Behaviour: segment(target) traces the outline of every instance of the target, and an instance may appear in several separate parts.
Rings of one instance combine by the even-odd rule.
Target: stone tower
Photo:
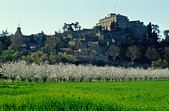
[[[24,47],[25,43],[24,42],[24,35],[23,37],[21,30],[21,26],[20,28],[18,25],[17,30],[15,34],[15,36],[14,34],[11,38],[12,48],[15,50],[20,50],[21,47]]]

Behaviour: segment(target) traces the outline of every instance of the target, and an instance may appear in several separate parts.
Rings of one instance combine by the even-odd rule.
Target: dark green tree
[[[152,34],[153,40],[155,44],[158,44],[158,40],[161,39],[159,37],[160,29],[159,31],[159,26],[157,25],[152,24]]]
[[[134,61],[135,59],[140,58],[141,54],[139,50],[139,47],[138,49],[135,45],[133,46],[128,47],[128,49],[126,51],[126,56],[130,58],[132,63],[134,63]]]
[[[152,62],[151,66],[157,68],[167,68],[169,66],[168,62],[164,59],[165,60],[160,59],[156,61],[152,61]]]
[[[49,36],[46,41],[46,45],[51,49],[55,49],[56,47],[56,43],[57,41],[55,36]]]
[[[164,41],[169,42],[169,30],[164,30],[163,35],[164,33],[165,39],[166,40]]]
[[[11,35],[7,35],[9,34],[7,30],[6,31],[2,31],[2,33],[0,35],[0,48],[3,50],[7,50],[8,48],[11,44],[10,39]]]
[[[164,57],[169,63],[169,47],[165,47],[164,50]]]
[[[148,38],[151,38],[152,36],[152,28],[151,21],[147,26],[147,28]]]
[[[102,30],[102,26],[93,26],[92,30],[99,31],[101,31]]]
[[[151,61],[155,61],[159,59],[160,59],[160,57],[159,53],[157,49],[153,47],[148,47],[147,52],[146,50],[146,55],[145,55],[148,60],[149,58],[149,61],[153,62]]]
[[[42,62],[48,61],[48,57],[47,54],[46,54],[41,51],[36,51],[38,52],[31,53],[31,55],[26,56],[24,59],[29,62],[34,62],[38,64],[40,64]]]
[[[124,34],[122,38],[122,46],[124,47],[128,47],[128,46],[137,44],[137,40],[133,38],[131,34],[129,33],[125,34]]]
[[[109,47],[108,51],[108,55],[113,58],[113,61],[115,61],[117,57],[119,57],[121,52],[120,47],[115,45],[113,45]]]

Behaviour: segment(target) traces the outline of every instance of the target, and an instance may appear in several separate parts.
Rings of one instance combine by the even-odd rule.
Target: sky
[[[46,35],[54,34],[55,31],[61,31],[64,23],[70,23],[78,21],[83,28],[91,28],[96,25],[99,21],[99,19],[102,19],[110,13],[116,13],[127,16],[131,20],[138,20],[142,21],[146,26],[150,22],[156,24],[160,26],[160,31],[163,32],[163,30],[169,29],[169,24],[168,20],[169,16],[169,0],[0,0],[0,30],[7,30],[11,33],[15,33],[19,24],[22,29],[22,33],[25,35],[29,35],[38,33],[43,30]]]

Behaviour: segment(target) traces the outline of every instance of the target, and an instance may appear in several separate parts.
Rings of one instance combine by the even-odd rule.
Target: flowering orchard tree
[[[74,82],[77,77],[77,75],[78,75],[76,66],[73,64],[69,65],[67,65],[65,71],[66,69],[67,77],[68,75],[68,80]]]
[[[10,62],[12,63],[7,63],[3,64],[2,69],[1,67],[1,72],[3,75],[3,76],[7,77],[12,80],[12,83],[14,83],[14,82],[17,77],[19,73],[20,68],[18,67],[18,63],[16,62]]]
[[[50,65],[46,62],[44,63],[42,63],[35,68],[37,68],[37,72],[36,72],[41,78],[43,82],[46,82],[47,80],[50,76],[52,71],[50,69]]]
[[[99,67],[91,65],[78,65],[78,66],[71,64],[65,64],[61,63],[52,65],[50,65],[46,62],[39,65],[35,64],[36,63],[28,64],[24,61],[17,61],[19,62],[15,62],[7,63],[3,64],[0,70],[3,75],[3,76],[7,77],[12,80],[13,83],[16,78],[21,79],[22,82],[25,82],[26,78],[27,78],[30,83],[33,79],[36,83],[40,78],[44,82],[48,81],[46,80],[48,79],[59,82],[64,82],[69,81],[73,82],[78,81],[82,82],[87,79],[90,83],[94,80],[96,80],[100,82],[103,80],[107,82],[112,81],[130,81],[135,80],[133,81],[142,80],[146,80],[144,81],[151,80],[168,80],[169,78],[169,69],[158,69],[150,68],[146,69],[138,68],[133,68],[113,67],[111,66]]]
[[[51,71],[51,73],[50,78],[55,82],[58,80],[59,76],[59,69],[58,65],[51,65],[50,69]]]
[[[25,81],[27,77],[28,70],[29,66],[27,65],[26,61],[20,61],[15,64],[18,68],[18,75],[21,79],[22,82],[26,82]]]
[[[87,73],[84,73],[84,68],[86,68],[82,65],[78,65],[80,66],[77,66],[76,70],[77,69],[76,71],[77,75],[77,79],[81,80],[79,81],[82,82],[83,82],[84,78],[85,80],[86,75],[85,74]]]
[[[37,82],[40,76],[39,76],[37,72],[38,72],[38,68],[37,67],[38,65],[34,63],[31,64],[26,66],[28,67],[25,68],[27,74],[27,78],[29,82],[32,82],[33,79]]]

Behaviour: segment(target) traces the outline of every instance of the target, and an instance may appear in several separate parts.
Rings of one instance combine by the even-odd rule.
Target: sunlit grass
[[[112,110],[160,110],[165,111],[169,110],[169,81],[151,81],[147,82],[111,82],[105,83],[107,82],[97,83],[99,82],[91,83],[17,83],[11,84],[13,83],[0,82],[0,111],[9,111],[13,110],[14,111],[18,110],[22,111],[37,110],[37,111],[42,110],[48,110],[52,111],[61,110],[105,110],[105,111]]]

